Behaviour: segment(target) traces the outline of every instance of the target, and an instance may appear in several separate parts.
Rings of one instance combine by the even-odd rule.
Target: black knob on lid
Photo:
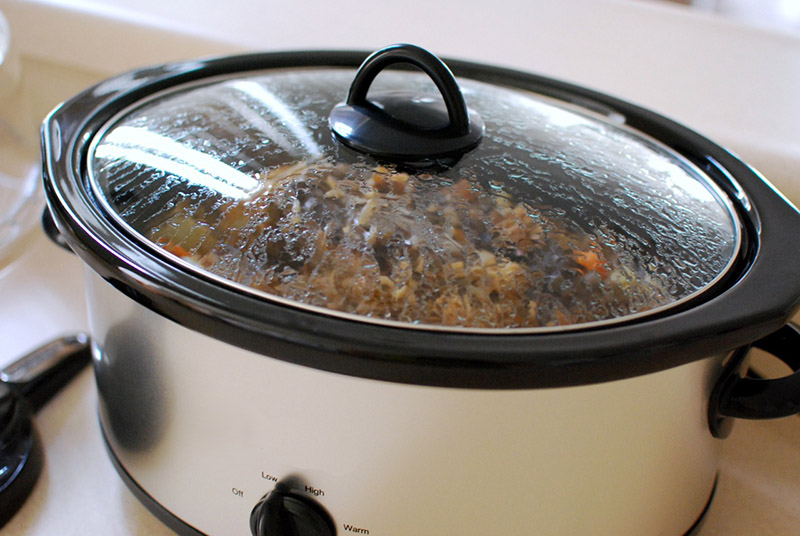
[[[422,162],[457,157],[477,146],[483,134],[483,123],[479,115],[467,107],[460,89],[451,71],[439,58],[422,48],[407,44],[399,44],[382,49],[369,56],[360,67],[350,87],[347,101],[334,106],[329,118],[330,126],[337,139],[353,149],[378,157],[400,162]],[[442,101],[425,94],[417,94],[401,91],[379,92],[367,99],[368,90],[377,75],[385,68],[396,63],[409,63],[418,67],[430,77],[441,93]]]
[[[280,489],[275,489],[263,497],[253,509],[250,519],[250,526],[253,536],[335,536],[336,532],[333,522],[323,507],[311,499],[293,491]]]

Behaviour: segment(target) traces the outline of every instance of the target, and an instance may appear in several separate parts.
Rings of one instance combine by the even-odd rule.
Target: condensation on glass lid
[[[460,327],[476,329],[559,329],[631,318],[657,311],[693,296],[714,283],[729,268],[738,247],[738,226],[722,195],[694,169],[648,138],[525,92],[463,80],[464,96],[483,118],[487,128],[483,142],[451,168],[437,171],[412,171],[349,155],[330,138],[325,114],[346,92],[352,73],[333,70],[323,76],[300,71],[230,81],[168,95],[128,112],[112,125],[93,149],[92,178],[112,213],[180,263],[224,281],[290,303],[368,320],[426,327]],[[406,73],[383,73],[384,83],[414,86],[418,79]]]
[[[490,328],[521,328],[562,326],[629,316],[673,302],[670,281],[626,261],[616,248],[568,226],[558,212],[537,210],[500,195],[483,195],[478,183],[464,179],[454,183],[429,174],[410,175],[386,168],[325,163],[300,163],[257,176],[261,190],[245,198],[217,200],[195,204],[188,199],[177,203],[162,222],[147,231],[147,237],[172,254],[225,279],[300,303],[368,317],[420,324]]]

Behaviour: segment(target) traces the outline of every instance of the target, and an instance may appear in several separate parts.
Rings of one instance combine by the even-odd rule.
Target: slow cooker
[[[123,74],[88,89],[51,112],[43,126],[44,179],[48,202],[46,228],[84,261],[101,426],[112,461],[132,491],[178,534],[365,534],[395,536],[414,534],[687,534],[697,531],[715,488],[720,441],[729,433],[733,418],[776,418],[800,413],[799,331],[788,321],[800,303],[798,211],[759,174],[720,146],[660,115],[612,97],[542,76],[437,57],[413,45],[395,45],[376,52],[293,52],[254,54],[162,65]],[[755,345],[793,368],[786,378],[762,379],[747,376],[747,354]]]

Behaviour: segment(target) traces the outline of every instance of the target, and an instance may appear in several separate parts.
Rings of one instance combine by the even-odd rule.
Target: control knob
[[[253,536],[335,536],[336,532],[334,523],[330,516],[321,505],[309,497],[295,491],[278,487],[263,497],[253,509],[250,518],[250,527]]]

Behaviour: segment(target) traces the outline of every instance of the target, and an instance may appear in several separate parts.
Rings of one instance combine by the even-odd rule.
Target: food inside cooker
[[[409,174],[393,169],[362,164],[298,163],[257,173],[258,189],[243,199],[211,197],[199,204],[188,198],[181,200],[149,231],[149,238],[171,253],[220,277],[293,301],[352,314],[411,323],[488,328],[512,328],[568,325],[626,316],[674,301],[658,278],[621,260],[610,243],[600,243],[593,235],[499,191],[489,191],[473,178],[447,179],[429,173]]]

